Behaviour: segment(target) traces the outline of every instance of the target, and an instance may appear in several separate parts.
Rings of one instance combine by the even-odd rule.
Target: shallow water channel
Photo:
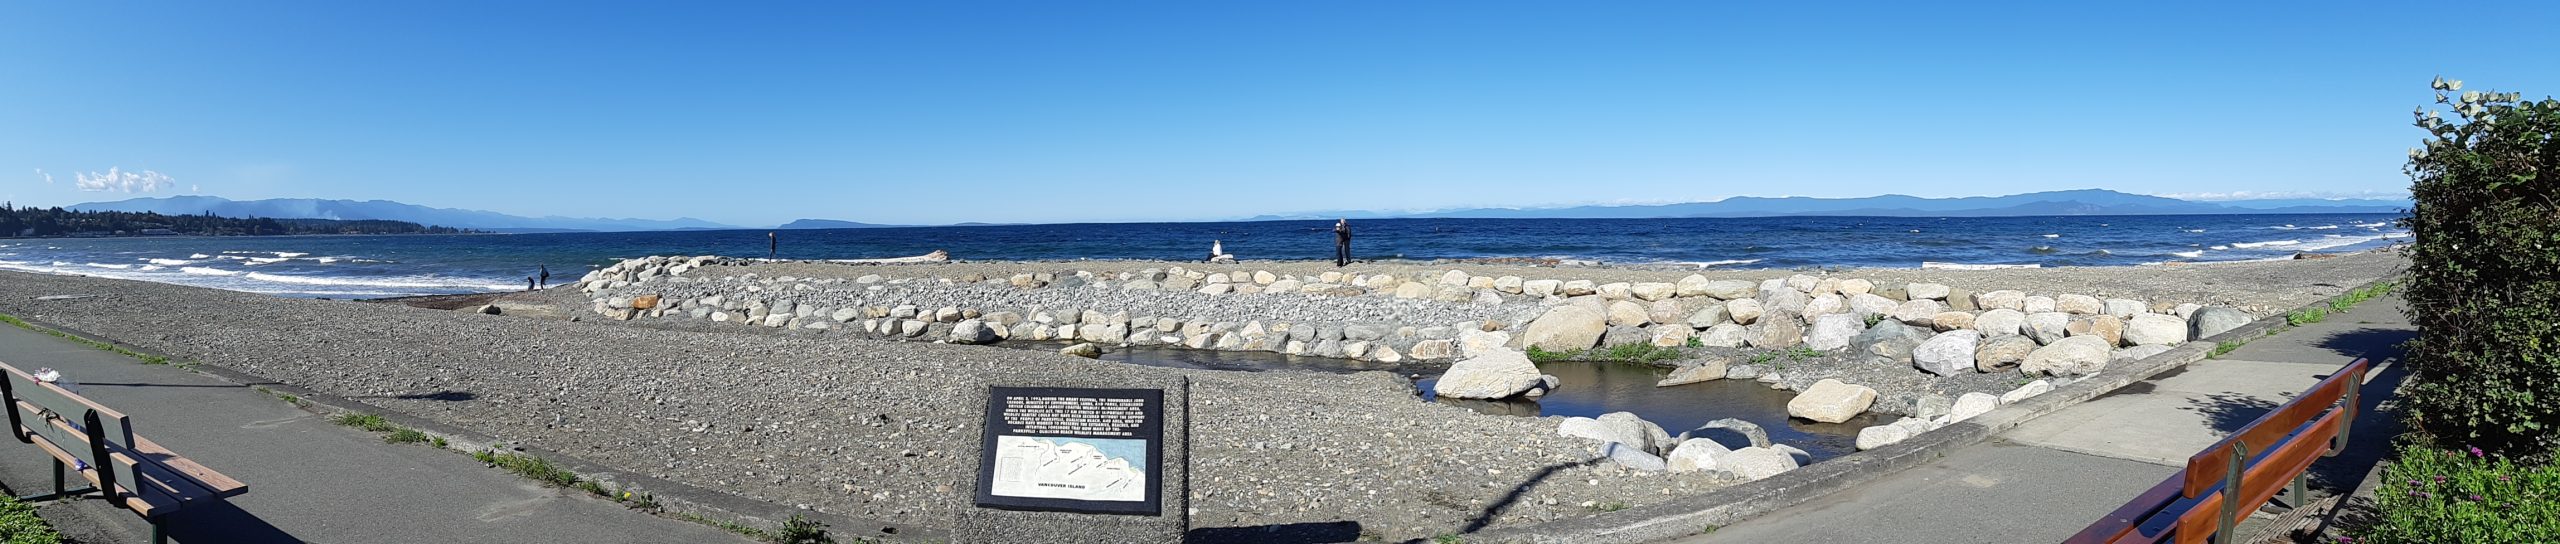
[[[1840,424],[1827,424],[1789,418],[1785,405],[1794,395],[1751,380],[1722,380],[1668,387],[1654,386],[1669,369],[1639,364],[1577,362],[1540,363],[1542,372],[1558,377],[1562,384],[1557,391],[1535,400],[1489,401],[1432,398],[1429,391],[1446,365],[1393,364],[1249,351],[1221,351],[1158,347],[1121,347],[1107,349],[1101,359],[1158,367],[1246,371],[1288,370],[1342,373],[1374,370],[1392,372],[1416,378],[1417,394],[1426,400],[1454,405],[1489,414],[1521,416],[1570,416],[1593,417],[1612,412],[1629,411],[1659,425],[1675,435],[1720,418],[1739,418],[1762,426],[1774,441],[1803,449],[1818,461],[1854,452],[1855,435],[1859,428],[1879,423],[1871,413]],[[1056,350],[1062,343],[1006,343],[1036,349]]]

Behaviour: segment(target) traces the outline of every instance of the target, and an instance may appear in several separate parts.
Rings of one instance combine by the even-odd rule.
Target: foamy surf
[[[1924,269],[1951,270],[1984,270],[2007,269],[2030,269],[2041,268],[2041,264],[1973,264],[1924,261],[1921,266]]]
[[[1675,261],[1674,264],[1681,264],[1692,265],[1698,268],[1707,268],[1719,266],[1747,265],[1757,263],[1762,261],[1762,259],[1741,259],[1739,260],[1695,261]]]
[[[476,282],[468,279],[431,276],[411,276],[388,278],[356,278],[317,276],[300,276],[249,272],[245,277],[249,279],[277,283],[326,286],[425,289],[472,289],[490,291],[501,291],[522,288],[518,285]]]
[[[166,259],[167,258],[151,258],[146,261],[152,265],[167,266],[181,266],[198,263],[198,260]]]
[[[192,266],[180,268],[182,272],[188,274],[219,276],[231,276],[240,274],[239,271],[226,270],[207,267],[195,267]]]
[[[2202,249],[2197,251],[2175,252],[2169,253],[2171,255],[2179,257],[2192,259],[2201,257],[2203,253]]]
[[[2285,246],[2300,244],[2301,240],[2276,240],[2272,241],[2238,243],[2230,244],[2230,247],[2244,249],[2251,249],[2264,247]]]

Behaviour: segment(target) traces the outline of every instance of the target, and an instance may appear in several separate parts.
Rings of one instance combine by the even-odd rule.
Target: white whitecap
[[[136,270],[143,271],[147,271],[162,270],[166,268],[156,265],[144,265]]]
[[[212,258],[212,256],[205,254],[197,253],[192,255],[188,258],[193,259],[205,259]]]
[[[164,266],[181,266],[191,264],[196,264],[197,260],[168,259],[162,258],[152,258],[147,260],[150,264]]]
[[[2060,236],[2059,234],[2051,233],[2041,235],[2045,238],[2051,239],[2055,238],[2059,238]]]
[[[97,268],[112,269],[130,269],[134,266],[130,264],[116,264],[94,263],[82,263],[86,266]]]
[[[293,258],[308,255],[308,253],[298,252],[273,252],[274,255],[280,258]]]
[[[2203,251],[2197,250],[2198,251],[2175,252],[2169,253],[2172,255],[2184,258],[2198,258],[2202,256]]]
[[[495,291],[518,289],[520,285],[494,283],[466,278],[458,278],[434,276],[412,276],[381,278],[359,278],[271,274],[259,272],[249,272],[246,278],[269,282],[308,285],[358,287],[435,289],[471,289]]]
[[[241,274],[237,271],[225,270],[207,267],[182,267],[181,272],[189,274],[221,276],[231,276]]]
[[[2231,244],[2231,247],[2245,249],[2250,249],[2264,247],[2297,245],[2302,242],[2298,240],[2276,240],[2271,241],[2240,243]]]
[[[1733,265],[1743,265],[1757,263],[1762,261],[1762,259],[1742,259],[1738,260],[1696,261],[1673,262],[1676,264],[1682,264],[1693,265],[1699,268],[1707,268],[1716,266]]]

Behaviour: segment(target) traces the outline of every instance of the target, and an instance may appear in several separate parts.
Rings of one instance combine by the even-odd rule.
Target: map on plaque
[[[1161,471],[1164,391],[1153,389],[1106,389],[1038,387],[991,387],[986,414],[986,429],[976,499],[978,506],[1003,509],[1113,514],[1160,515],[1161,487],[1153,476]]]

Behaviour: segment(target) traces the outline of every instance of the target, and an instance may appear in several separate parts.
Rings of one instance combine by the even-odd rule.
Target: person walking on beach
[[[551,276],[547,269],[547,265],[538,265],[539,271],[539,288],[543,289],[547,289],[547,285],[548,281]]]
[[[1334,229],[1336,237],[1336,259],[1337,267],[1347,266],[1351,261],[1350,245],[1351,231],[1347,224],[1347,219],[1339,219]]]

